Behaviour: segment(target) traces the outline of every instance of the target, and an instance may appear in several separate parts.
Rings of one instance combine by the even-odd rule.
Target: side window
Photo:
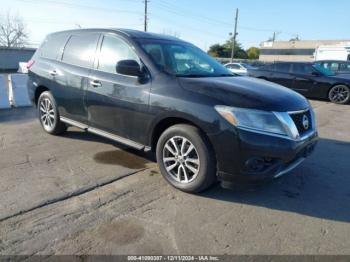
[[[242,68],[240,66],[236,64],[232,64],[231,67],[233,69],[235,69],[238,70]]]
[[[321,66],[327,69],[329,69],[330,64],[327,62],[325,62],[321,64]]]
[[[290,64],[286,63],[282,63],[274,65],[276,66],[275,71],[285,73],[289,73],[290,71]]]
[[[64,62],[78,66],[91,68],[94,60],[99,34],[92,34],[72,35],[68,41],[65,47],[62,59]]]
[[[332,71],[338,71],[339,67],[339,63],[333,62],[332,64],[331,62],[330,69]]]
[[[340,64],[340,71],[350,71],[350,64],[347,64],[344,63]]]
[[[313,67],[311,66],[313,65],[305,64],[293,64],[293,73],[308,75],[310,75],[315,71]]]
[[[62,53],[65,44],[69,36],[70,35],[63,34],[62,35],[58,35],[48,36],[44,41],[40,48],[39,54],[42,57],[50,59],[59,59]]]
[[[119,61],[124,60],[135,60],[140,63],[139,59],[135,52],[132,49],[126,42],[119,38],[114,36],[106,35],[103,40],[99,56],[98,69],[99,70],[109,73],[116,73],[116,66]]]

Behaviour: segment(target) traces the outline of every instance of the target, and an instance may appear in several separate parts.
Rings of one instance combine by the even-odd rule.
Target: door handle
[[[57,75],[57,71],[55,70],[53,70],[48,73],[52,76],[56,76]]]
[[[101,87],[102,86],[101,82],[97,80],[94,80],[90,82],[91,86],[96,87],[94,88]]]

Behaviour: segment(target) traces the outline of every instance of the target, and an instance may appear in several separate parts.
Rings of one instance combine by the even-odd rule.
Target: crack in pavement
[[[74,192],[69,193],[46,201],[44,203],[40,203],[32,207],[22,210],[10,215],[4,217],[0,217],[0,223],[12,218],[34,211],[34,210],[49,206],[50,205],[67,200],[71,198],[79,196],[90,192],[98,188],[100,188],[108,185],[125,178],[144,171],[151,169],[151,167],[147,168],[144,168],[131,173],[129,173],[119,177],[110,179],[101,183],[85,188],[82,188]]]

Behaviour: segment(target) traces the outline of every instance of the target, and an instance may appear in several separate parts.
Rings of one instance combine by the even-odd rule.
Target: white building
[[[272,41],[262,42],[260,46],[261,50],[259,60],[266,62],[283,61],[315,61],[316,57],[315,56],[316,50],[321,46],[332,46],[347,45],[350,41],[350,40],[295,40],[293,41]]]

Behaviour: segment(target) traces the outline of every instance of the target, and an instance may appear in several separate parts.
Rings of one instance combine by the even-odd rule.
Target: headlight
[[[280,121],[273,112],[269,112],[265,111],[249,109],[238,108],[225,106],[215,106],[216,111],[230,123],[235,126],[248,129],[276,134],[288,136],[288,134],[284,127]]]

